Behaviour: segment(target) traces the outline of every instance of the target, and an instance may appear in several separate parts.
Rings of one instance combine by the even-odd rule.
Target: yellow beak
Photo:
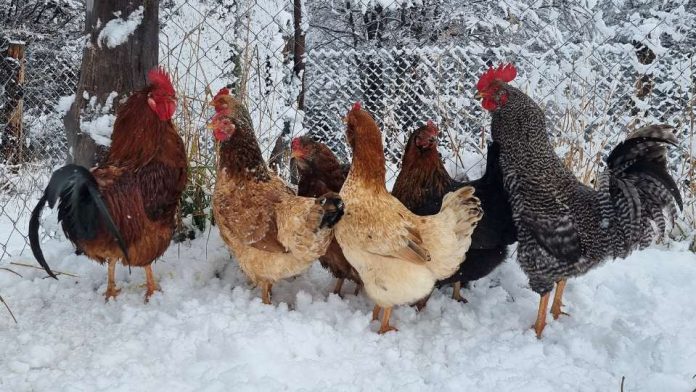
[[[212,123],[207,123],[206,126],[207,129],[212,129],[210,130],[214,129],[214,127]]]
[[[484,96],[481,94],[482,93],[477,91],[476,95],[475,93],[475,98],[481,100],[479,99],[483,99]]]

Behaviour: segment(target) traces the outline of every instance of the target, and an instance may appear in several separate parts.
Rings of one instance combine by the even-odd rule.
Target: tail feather
[[[450,210],[456,212],[456,219],[455,232],[460,237],[470,237],[482,217],[483,213],[479,199],[474,196],[474,187],[466,186],[449,193],[444,196],[440,211]]]
[[[681,209],[684,204],[673,177],[668,173],[666,144],[676,145],[677,139],[669,125],[651,125],[638,130],[614,148],[607,159],[609,182],[609,191],[616,211],[617,227],[623,243],[623,251],[629,251],[638,246],[644,246],[652,240],[654,232],[651,222],[655,223],[659,231],[663,236],[666,229],[665,210],[670,217],[676,216],[675,204]]]
[[[50,208],[54,208],[58,203],[58,220],[62,222],[66,236],[75,244],[80,240],[87,240],[94,239],[102,223],[108,232],[115,238],[127,261],[128,259],[127,248],[121,234],[113,220],[98,188],[96,180],[89,170],[77,165],[67,165],[54,172],[42,197],[32,213],[29,230],[30,244],[34,256],[49,274],[55,277],[49,270],[39,244],[38,234],[39,220],[43,208],[47,201]]]
[[[331,228],[337,224],[344,214],[345,206],[342,200],[338,194],[334,192],[329,192],[317,199],[317,202],[323,207],[323,215],[320,224],[320,228]]]
[[[625,140],[617,145],[612,151],[607,159],[608,167],[613,170],[620,171],[622,167],[627,163],[631,164],[633,160],[640,158],[644,159],[652,157],[652,159],[658,159],[658,163],[666,163],[664,143],[677,146],[677,140],[672,127],[664,124],[647,126],[639,129],[632,134]]]
[[[40,242],[38,232],[40,215],[47,200],[46,194],[44,194],[39,201],[32,212],[29,223],[29,231],[28,235],[32,252],[39,263],[52,278],[57,279],[57,277],[51,270],[46,261],[40,246]]]

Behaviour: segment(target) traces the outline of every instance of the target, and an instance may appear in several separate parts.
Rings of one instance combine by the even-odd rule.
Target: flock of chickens
[[[518,241],[517,258],[533,290],[542,296],[534,329],[540,338],[544,328],[550,292],[556,287],[551,312],[554,318],[560,317],[565,279],[582,274],[604,260],[625,256],[634,249],[648,245],[656,235],[664,235],[666,219],[676,215],[683,202],[666,165],[666,144],[676,144],[676,137],[668,126],[656,125],[638,129],[609,153],[606,170],[598,176],[594,190],[580,183],[556,155],[548,139],[543,110],[529,97],[509,84],[516,76],[517,70],[510,64],[488,69],[475,86],[483,107],[492,114],[492,142],[488,148],[486,171],[481,179],[462,183],[449,177],[437,150],[439,129],[431,120],[411,134],[405,149],[402,167],[391,194],[385,187],[386,168],[381,132],[371,115],[357,102],[345,116],[346,136],[353,155],[351,166],[343,166],[326,146],[303,136],[292,140],[291,147],[300,175],[297,193],[265,165],[247,108],[224,87],[211,101],[216,113],[208,125],[220,146],[218,171],[213,200],[215,221],[233,256],[249,279],[262,290],[262,302],[270,304],[273,283],[302,273],[317,259],[338,279],[334,292],[340,295],[345,278],[356,283],[356,294],[362,289],[375,304],[373,320],[383,311],[379,333],[397,330],[389,322],[393,305],[413,304],[422,309],[435,285],[453,284],[453,298],[463,302],[459,288],[488,274],[506,259],[508,245]],[[108,265],[107,300],[119,293],[113,278],[116,264],[145,267],[147,283],[146,301],[158,288],[150,265],[167,250],[174,231],[177,205],[186,183],[187,162],[183,142],[171,120],[176,108],[176,94],[169,77],[161,68],[150,71],[146,89],[134,92],[118,110],[109,154],[91,171],[72,164],[55,171],[31,217],[29,233],[32,252],[48,274],[55,278],[41,251],[38,235],[39,219],[44,205],[57,206],[59,220],[68,239],[89,258]]]

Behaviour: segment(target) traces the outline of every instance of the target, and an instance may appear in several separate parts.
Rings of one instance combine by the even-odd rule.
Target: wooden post
[[[4,67],[8,69],[7,75],[11,76],[5,87],[5,94],[8,98],[7,103],[5,107],[0,114],[0,122],[6,124],[0,135],[0,163],[11,165],[21,164],[23,157],[23,148],[24,144],[23,139],[22,117],[23,111],[23,87],[25,79],[25,46],[24,42],[16,41],[11,41],[5,55],[6,57],[2,63]]]
[[[87,0],[86,5],[85,33],[91,37],[83,52],[80,76],[73,104],[64,118],[67,139],[71,148],[68,161],[87,167],[93,166],[107,149],[102,146],[97,146],[92,138],[81,129],[81,122],[106,113],[91,113],[90,100],[94,96],[97,105],[103,105],[114,91],[117,95],[109,112],[115,114],[121,100],[134,91],[143,88],[146,84],[146,73],[158,64],[159,27],[158,18],[159,0]],[[99,41],[99,35],[105,25],[114,18],[114,12],[120,12],[121,18],[126,18],[143,6],[142,21],[124,43],[111,47],[107,43]]]

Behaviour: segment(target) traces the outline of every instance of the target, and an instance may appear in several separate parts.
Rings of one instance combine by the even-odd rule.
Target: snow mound
[[[122,12],[118,11],[114,13],[115,18],[106,23],[100,32],[97,39],[98,45],[101,49],[104,42],[110,49],[116,47],[126,42],[128,38],[137,28],[142,23],[144,12],[144,7],[140,6],[129,15],[127,19],[120,18]]]
[[[378,323],[370,321],[372,303],[362,295],[352,296],[350,284],[344,299],[328,294],[333,282],[329,275],[316,264],[304,275],[274,286],[273,306],[262,305],[257,288],[252,288],[230,256],[216,231],[185,245],[173,245],[153,268],[163,290],[144,305],[143,269],[118,267],[118,286],[124,290],[117,300],[104,304],[106,268],[75,254],[67,242],[45,242],[44,252],[54,270],[73,273],[79,277],[60,276],[60,280],[45,279],[42,271],[5,265],[21,272],[22,277],[0,270],[0,292],[20,321],[16,326],[8,315],[0,318],[0,346],[3,350],[1,390],[57,390],[192,391],[313,390],[488,391],[616,391],[625,376],[625,391],[690,391],[696,387],[696,328],[688,327],[696,317],[691,291],[696,279],[696,256],[687,251],[650,249],[602,266],[567,284],[564,310],[573,315],[550,321],[542,340],[537,340],[531,329],[539,297],[528,289],[526,278],[513,259],[507,262],[490,277],[480,280],[463,293],[470,302],[464,305],[449,299],[450,290],[435,293],[423,313],[406,306],[394,309],[393,322],[401,331],[377,336]],[[13,260],[32,264],[30,255]]]

